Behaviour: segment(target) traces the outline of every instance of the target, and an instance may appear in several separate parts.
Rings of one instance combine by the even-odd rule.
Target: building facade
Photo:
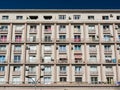
[[[13,90],[27,90],[27,89],[31,90],[35,89],[39,90],[43,89],[44,90],[51,89],[69,90],[76,89],[91,90],[95,89],[100,90],[105,90],[109,89],[114,90],[119,90],[120,88],[116,83],[120,81],[120,10],[0,10],[0,86],[1,90],[7,90],[11,88]]]

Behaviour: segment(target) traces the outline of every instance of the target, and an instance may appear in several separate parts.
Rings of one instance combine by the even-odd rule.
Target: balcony
[[[82,58],[81,60],[74,60],[74,63],[77,64],[82,64],[83,62]]]
[[[0,71],[0,75],[5,75],[5,71]]]
[[[9,40],[5,39],[0,38],[0,43],[8,43],[8,41]]]
[[[101,42],[106,43],[114,43],[113,39],[110,38],[106,39],[105,38],[101,40],[103,41]]]
[[[98,75],[98,71],[90,71],[90,75]]]
[[[35,38],[27,38],[27,43],[38,43],[39,41],[38,37],[37,39]]]
[[[6,30],[0,29],[0,33],[8,33],[8,30]]]
[[[36,71],[28,71],[28,75],[36,75]]]
[[[93,54],[92,53],[94,54],[97,53],[97,48],[92,48],[94,49],[89,49],[89,53]]]
[[[21,60],[14,60],[13,63],[20,64],[21,62]]]
[[[37,53],[37,50],[31,50],[31,48],[28,52],[32,54],[33,53]]]
[[[106,70],[105,75],[109,75],[107,76],[111,75],[114,75],[113,71],[107,71]]]
[[[71,39],[71,42],[74,43],[84,43],[84,39],[80,38],[76,39]]]
[[[95,38],[89,39],[91,38],[90,36],[87,40],[87,43],[99,43],[99,38]]]
[[[83,75],[83,72],[81,71],[75,71],[75,74],[76,76]]]
[[[67,71],[61,71],[60,70],[59,75],[64,75],[62,76],[67,75]]]
[[[14,71],[13,70],[12,75],[20,75],[20,71]]]
[[[120,33],[120,29],[117,29],[117,33]]]
[[[15,43],[21,43],[25,42],[21,39],[16,39],[12,41]]]
[[[44,53],[52,53],[52,50],[44,50]]]
[[[19,33],[18,34],[20,33],[21,35],[23,30],[15,30],[15,33]]]
[[[82,51],[80,50],[74,50],[74,54],[82,54]]]
[[[103,33],[106,34],[112,33],[110,31],[110,30],[111,29],[103,29]]]
[[[96,59],[89,59],[88,63],[91,64],[98,64],[100,62]]]
[[[7,50],[5,49],[0,49],[0,53],[6,53]]]
[[[8,62],[5,60],[0,60],[0,64],[6,64]]]
[[[46,72],[45,70],[44,75],[48,76],[53,74],[52,73],[51,71],[47,72],[49,71]]]
[[[37,32],[37,30],[35,29],[30,29],[29,32],[31,34],[36,34]]]
[[[96,32],[96,30],[88,30],[88,33],[91,34],[95,34]]]
[[[106,49],[105,48],[104,53],[112,53],[112,49]]]
[[[79,29],[74,29],[74,34],[81,33],[81,30]]]
[[[44,32],[46,34],[52,33],[52,30],[50,29],[45,29]]]
[[[63,63],[68,63],[68,60],[58,60],[58,63],[65,64]]]
[[[67,50],[59,50],[60,55],[62,52],[63,54],[67,53]]]
[[[26,63],[37,63],[37,59],[30,59],[26,61],[28,62]]]
[[[69,39],[58,39],[57,38],[56,43],[69,43]]]
[[[14,53],[22,53],[22,52],[21,48],[20,50],[14,50]]]
[[[63,30],[59,30],[59,34],[65,34],[66,32],[66,30],[64,28]]]
[[[55,41],[52,39],[42,39],[42,43],[53,43]]]

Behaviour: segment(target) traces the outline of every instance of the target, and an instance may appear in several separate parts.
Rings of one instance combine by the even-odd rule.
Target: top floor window
[[[2,20],[8,20],[9,18],[9,16],[2,16]]]
[[[88,20],[94,20],[94,16],[88,16]]]
[[[23,18],[23,16],[16,16],[16,20],[22,20]]]
[[[109,16],[102,16],[102,19],[105,20],[109,20]]]
[[[120,20],[120,16],[116,16],[116,19],[119,20]]]
[[[66,15],[59,15],[59,20],[65,20],[66,19]]]
[[[79,20],[80,19],[80,15],[74,15],[73,18],[75,20]]]

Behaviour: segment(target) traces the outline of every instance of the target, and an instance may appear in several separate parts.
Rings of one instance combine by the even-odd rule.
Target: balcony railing
[[[78,64],[83,63],[83,62],[82,58],[81,60],[74,60],[74,63]]]
[[[31,29],[30,28],[29,33],[37,33],[37,30],[35,29]]]
[[[78,53],[82,54],[82,50],[74,50],[74,53],[77,53],[80,54]]]
[[[0,53],[6,53],[7,50],[5,49],[0,49]]]
[[[68,60],[58,60],[58,63],[68,63]]]
[[[8,33],[8,30],[4,30],[0,29],[0,33]]]
[[[90,39],[91,37],[87,39],[87,42],[92,43],[98,43],[99,42],[99,38]]]
[[[30,59],[26,61],[28,62],[26,63],[37,63],[37,59]]]
[[[0,60],[0,63],[4,64],[8,62],[5,60]]]
[[[71,42],[74,43],[79,43],[82,42],[80,43],[84,42],[84,39],[83,38],[79,38],[75,39],[71,39]]]
[[[112,53],[112,49],[106,49],[108,50],[104,50],[104,53]]]
[[[99,63],[98,59],[89,59],[88,63],[91,64],[95,64]]]
[[[59,50],[59,53],[67,53],[67,50]]]
[[[90,75],[98,75],[98,71],[90,71]]]
[[[29,38],[27,38],[27,41],[28,43],[39,42],[39,39],[37,38],[33,39]]]
[[[37,53],[37,50],[29,50],[29,53]]]
[[[44,33],[52,33],[52,30],[50,29],[46,29],[45,28]]]
[[[52,50],[44,50],[44,53],[52,53]]]
[[[1,39],[0,37],[0,43],[7,43],[9,41],[6,39]]]
[[[97,49],[95,48],[93,49],[89,49],[89,53],[97,53]]]
[[[113,71],[106,71],[105,74],[108,75],[113,75],[114,74]]]
[[[14,71],[13,70],[12,75],[20,75],[20,71]]]
[[[5,75],[5,71],[0,71],[0,75]]]
[[[14,60],[13,63],[21,63],[21,60]]]
[[[50,72],[46,72],[45,70],[44,75],[52,75],[52,74],[51,70]]]
[[[35,75],[37,73],[34,71],[28,71],[28,75]]]
[[[50,43],[55,41],[52,39],[42,39],[42,42],[44,42],[47,43],[45,42]]]
[[[21,53],[23,51],[21,50],[14,50],[14,53]]]
[[[63,34],[61,33],[66,33],[66,30],[59,30],[59,33]]]
[[[107,43],[112,43],[113,41],[114,40],[110,38],[108,39],[104,39],[106,38],[102,39],[102,42]]]
[[[89,30],[88,32],[89,34],[93,34],[94,33],[95,35],[96,31],[97,30]]]
[[[67,71],[61,71],[60,70],[59,75],[67,75]]]
[[[57,39],[56,42],[66,43],[69,42],[69,39]]]
[[[110,29],[103,29],[103,33],[110,33]]]
[[[74,29],[74,33],[81,33],[81,30],[79,29]]]
[[[75,71],[75,75],[83,75],[83,72],[81,71]]]
[[[23,30],[15,30],[15,33],[22,33]]]
[[[22,43],[25,42],[21,39],[14,39],[16,40],[12,40],[12,42],[18,43]]]

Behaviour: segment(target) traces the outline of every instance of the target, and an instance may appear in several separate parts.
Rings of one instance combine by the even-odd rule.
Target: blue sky
[[[120,9],[120,0],[0,0],[0,9]]]

